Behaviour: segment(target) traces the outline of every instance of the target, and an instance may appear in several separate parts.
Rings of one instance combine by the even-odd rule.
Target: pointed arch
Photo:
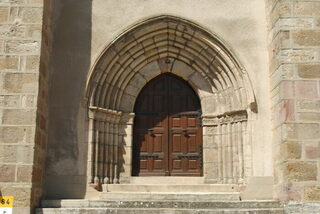
[[[87,97],[89,101],[89,105],[103,108],[128,112],[132,112],[133,106],[125,105],[124,101],[131,102],[135,100],[138,92],[151,77],[162,72],[173,72],[187,80],[193,85],[198,86],[199,90],[211,94],[210,99],[215,100],[219,103],[220,109],[210,114],[220,114],[247,109],[255,102],[254,95],[247,72],[230,52],[224,43],[217,37],[196,24],[186,20],[177,17],[165,15],[149,19],[132,27],[118,37],[109,45],[104,50],[93,67],[90,73],[87,84]],[[149,67],[154,66],[153,73],[148,73],[146,67],[151,68]],[[189,73],[181,72],[182,66],[191,71]],[[200,82],[206,85],[200,86]]]
[[[86,87],[89,113],[89,136],[88,177],[89,183],[102,184],[128,182],[131,172],[132,129],[134,115],[133,111],[135,102],[141,90],[151,79],[165,72],[170,72],[182,78],[190,84],[199,96],[202,108],[203,143],[205,147],[204,154],[217,154],[212,161],[204,162],[204,174],[208,183],[240,183],[252,173],[251,143],[250,116],[256,107],[254,93],[247,73],[222,40],[198,25],[187,20],[172,16],[164,15],[146,20],[132,27],[119,36],[105,48],[90,71]]]

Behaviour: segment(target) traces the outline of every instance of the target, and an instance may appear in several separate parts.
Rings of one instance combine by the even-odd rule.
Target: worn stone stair
[[[246,214],[283,214],[284,212],[279,203],[275,201],[212,201],[208,202],[200,201],[145,201],[141,200],[129,201],[118,200],[120,201],[98,200],[46,200],[42,202],[42,208],[36,208],[36,214],[60,214],[64,213],[77,214],[100,214],[105,213],[120,214],[124,213],[137,214],[152,213],[156,214],[165,213],[172,213],[177,214],[181,213],[194,214],[209,213]]]
[[[112,184],[104,186],[104,191],[101,195],[101,199],[110,200],[123,200],[130,201],[139,199],[140,200],[146,201],[150,200],[157,201],[165,200],[170,201],[174,201],[178,200],[183,201],[238,201],[240,200],[239,192],[237,192],[237,185],[212,185],[208,184],[194,185],[179,185],[175,184],[169,185],[144,185],[138,184],[134,185],[130,184],[126,184],[116,185]]]
[[[106,184],[108,185],[104,185],[104,191],[107,192],[171,192],[175,193],[188,192],[199,193],[208,192],[212,193],[219,192],[238,192],[238,187],[237,185],[227,184],[198,184],[194,185],[184,184],[165,184],[167,185],[159,184],[133,184],[135,185],[129,184]]]
[[[110,201],[119,200],[134,201],[138,199],[141,200],[146,201],[150,200],[159,201],[163,200],[172,201],[234,201],[238,200],[239,202],[239,194],[237,193],[197,193],[186,192],[178,194],[176,193],[167,192],[151,193],[146,192],[134,193],[126,193],[125,195],[121,192],[112,192],[110,193],[101,195],[101,199],[110,200]]]
[[[64,213],[77,214],[128,214],[163,214],[205,214],[209,213],[218,214],[218,213],[225,214],[283,214],[284,212],[279,202],[270,200],[260,201],[242,201],[236,185],[218,185],[202,184],[198,185],[172,184],[161,185],[151,184],[114,184],[103,186],[104,192],[100,193],[100,200],[43,200],[41,208],[36,209],[36,214],[60,214]]]

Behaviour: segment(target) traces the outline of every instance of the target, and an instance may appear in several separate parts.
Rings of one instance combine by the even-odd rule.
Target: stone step
[[[196,184],[192,185],[180,184],[144,184],[146,185],[140,184],[105,184],[102,189],[106,192],[176,192],[174,193],[181,192],[188,192],[192,193],[203,192],[238,192],[238,185],[230,184]]]
[[[94,200],[80,199],[78,200],[43,200],[41,204],[42,208],[106,208],[128,208],[141,209],[150,208],[187,209],[267,209],[280,208],[280,204],[276,201],[192,201],[188,200],[180,201],[168,201],[160,200],[162,201],[150,200],[146,201],[142,200],[129,201],[121,200],[116,201],[108,200]]]
[[[204,184],[204,177],[191,177],[171,176],[155,176],[147,177],[149,176],[144,177],[140,176],[134,176],[130,177],[130,184],[140,184],[144,185],[149,184],[174,184],[178,185],[185,184],[191,185],[200,184]]]
[[[154,208],[149,209],[141,208],[38,208],[36,210],[36,214],[284,214],[283,208],[256,209],[168,209],[158,208],[154,209]]]
[[[239,201],[239,193],[235,192],[209,193],[189,193],[183,192],[177,193],[167,192],[169,193],[163,192],[129,192],[125,194],[122,192],[103,192],[101,195],[101,199],[110,200],[120,200],[133,201],[137,200],[137,199],[146,201],[149,200],[155,200],[159,201],[164,200],[170,201],[174,200],[174,201],[178,200],[183,201]]]

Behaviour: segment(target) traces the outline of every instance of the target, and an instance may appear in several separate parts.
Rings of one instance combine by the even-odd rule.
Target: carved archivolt
[[[132,112],[135,100],[140,90],[150,79],[154,77],[154,73],[145,73],[144,67],[153,62],[159,61],[161,68],[161,72],[170,71],[175,72],[175,66],[180,67],[182,62],[193,70],[191,71],[180,71],[176,74],[187,80],[193,79],[192,84],[200,88],[205,88],[205,91],[212,93],[215,105],[220,106],[219,114],[239,110],[247,109],[254,102],[254,98],[249,79],[246,72],[234,58],[222,42],[214,35],[206,31],[198,25],[182,19],[170,16],[162,16],[150,19],[133,27],[121,35],[104,50],[94,66],[87,83],[87,89],[90,105],[110,109]],[[127,105],[129,99],[131,104]]]
[[[164,72],[171,72],[188,81],[198,94],[201,100],[204,127],[215,127],[216,132],[215,142],[210,142],[219,148],[214,166],[218,175],[214,179],[218,182],[240,182],[246,173],[250,171],[250,159],[245,154],[245,150],[250,147],[250,134],[247,123],[251,107],[256,106],[254,96],[247,73],[228,50],[221,40],[194,23],[173,16],[160,16],[145,21],[135,26],[122,34],[109,45],[104,50],[93,67],[87,82],[87,89],[88,107],[90,122],[90,149],[89,156],[90,168],[88,172],[90,182],[98,184],[105,183],[117,183],[123,174],[131,175],[125,164],[130,164],[130,157],[129,152],[121,152],[123,148],[130,150],[131,142],[130,138],[133,118],[132,112],[136,98],[143,87],[149,80]],[[211,166],[208,161],[207,166]]]

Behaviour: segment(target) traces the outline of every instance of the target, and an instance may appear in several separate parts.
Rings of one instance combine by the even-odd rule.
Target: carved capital
[[[134,113],[123,113],[121,117],[120,124],[133,125],[133,123],[135,115]]]
[[[101,121],[107,121],[112,123],[116,123],[119,122],[120,118],[121,118],[122,112],[109,109],[102,108],[93,106],[89,107],[89,118]]]
[[[248,117],[246,111],[236,111],[238,112],[234,112],[226,113],[222,115],[203,115],[202,118],[202,125],[205,126],[216,126],[222,124],[234,123],[239,122],[246,121]]]

